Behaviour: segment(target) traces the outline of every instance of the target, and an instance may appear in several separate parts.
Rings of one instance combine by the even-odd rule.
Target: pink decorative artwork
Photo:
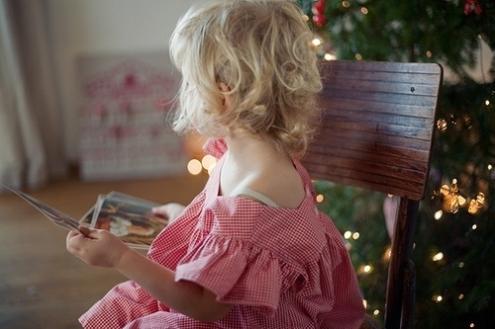
[[[140,178],[167,175],[182,174],[185,169],[185,154],[182,139],[173,132],[169,123],[171,102],[178,88],[179,77],[170,64],[167,52],[124,56],[83,56],[78,61],[78,67],[82,98],[80,144],[80,158],[81,178],[90,180]]]

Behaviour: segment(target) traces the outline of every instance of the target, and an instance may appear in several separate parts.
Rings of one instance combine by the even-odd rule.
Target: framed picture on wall
[[[170,110],[180,79],[179,75],[173,67],[166,52],[155,52],[121,55],[87,55],[78,57],[77,66],[81,93],[80,128],[80,171],[82,179],[93,180],[143,178],[156,176],[181,174],[185,172],[185,153],[182,139],[172,131],[170,123]]]

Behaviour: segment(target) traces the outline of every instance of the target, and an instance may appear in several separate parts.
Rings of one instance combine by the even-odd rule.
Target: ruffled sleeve
[[[252,246],[249,242],[227,237],[217,236],[210,234],[202,238],[181,260],[176,268],[175,281],[183,280],[192,281],[214,293],[218,301],[223,303],[254,306],[261,312],[271,316],[278,307],[280,298],[283,278],[281,266],[278,259],[274,257],[269,251]]]

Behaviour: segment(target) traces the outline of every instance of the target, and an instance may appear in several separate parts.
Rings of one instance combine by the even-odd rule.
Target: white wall
[[[122,54],[133,52],[162,50],[167,51],[169,37],[178,19],[187,9],[191,4],[202,0],[182,0],[178,1],[166,0],[46,0],[46,14],[48,19],[50,40],[59,95],[59,106],[63,109],[65,126],[63,128],[67,154],[71,160],[77,160],[79,122],[78,117],[79,106],[78,101],[79,94],[76,77],[76,69],[75,62],[78,55],[85,54],[115,53]]]

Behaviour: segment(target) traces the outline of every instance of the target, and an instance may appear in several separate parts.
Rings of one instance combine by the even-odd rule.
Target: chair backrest
[[[302,161],[312,178],[332,181],[340,184],[356,186],[395,195],[401,197],[397,209],[387,284],[385,312],[385,329],[413,328],[415,278],[414,265],[410,258],[416,213],[419,202],[424,196],[428,173],[438,95],[442,77],[442,68],[437,64],[339,61],[331,61],[322,64],[321,72],[324,86],[319,103],[322,108],[322,114],[317,134]]]
[[[323,109],[320,129],[303,160],[305,166],[314,179],[323,179],[343,184],[363,187],[416,200],[423,198],[429,165],[430,153],[439,85],[442,72],[440,66],[436,64],[347,61],[330,61],[322,64],[321,71],[324,87],[320,97],[320,105]]]

